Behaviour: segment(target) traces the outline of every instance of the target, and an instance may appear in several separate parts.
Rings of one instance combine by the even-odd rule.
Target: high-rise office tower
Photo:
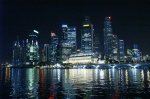
[[[67,32],[68,26],[66,25],[62,25],[62,31],[60,44],[61,46],[61,60],[63,61],[67,60],[70,54],[71,54],[71,50],[70,50],[72,47],[71,43],[68,43],[67,41],[68,37]]]
[[[51,64],[55,64],[56,62],[56,53],[58,49],[57,50],[58,46],[58,36],[55,34],[57,33],[51,32],[51,40],[50,53],[50,58]]]
[[[50,45],[48,44],[44,44],[44,50],[45,62],[49,62],[51,57],[50,56]]]
[[[66,25],[62,25],[62,29],[61,38],[61,43],[65,42],[67,39],[67,32],[68,26]]]
[[[112,30],[111,21],[111,17],[105,17],[104,26],[103,33],[104,31],[104,59],[110,59],[112,55],[111,52],[112,54]]]
[[[70,55],[71,54],[76,53],[77,46],[76,43],[76,27],[72,27],[74,26],[70,27],[66,25],[62,25],[62,30],[61,43],[60,41],[61,45],[61,59],[63,60],[67,60]]]
[[[35,30],[34,29],[31,33],[30,31],[29,37],[29,41],[28,38],[26,42],[27,44],[26,60],[26,66],[27,64],[30,65],[36,65],[39,61],[39,51],[38,38],[37,40],[39,32]]]
[[[76,53],[77,49],[76,36],[76,27],[74,26],[69,26],[67,30],[67,42],[72,44],[72,46],[71,53],[74,54]]]
[[[117,35],[112,35],[112,43],[111,41],[112,45],[112,50],[111,55],[113,55],[109,58],[112,60],[118,61],[119,60],[118,57],[119,57],[118,52],[118,39]]]
[[[21,47],[21,60],[23,64],[24,64],[24,63],[26,59],[26,45],[23,39],[23,43]]]
[[[139,52],[138,45],[136,44],[132,45],[135,47],[132,49],[133,55],[133,61],[140,61],[140,50]]]
[[[93,53],[93,25],[91,23],[90,18],[86,16],[82,26],[81,37],[81,51],[84,53]]]
[[[53,46],[57,46],[58,44],[58,36],[55,34],[57,33],[51,32],[51,45]]]
[[[93,38],[93,52],[99,54],[100,52],[100,39],[99,35],[94,33]]]
[[[21,46],[19,42],[19,39],[17,37],[17,41],[14,42],[13,47],[13,57],[12,64],[15,66],[21,65],[22,61],[21,63]]]
[[[15,66],[21,66],[24,62],[26,58],[26,47],[24,43],[24,40],[21,46],[18,36],[17,38],[17,41],[14,42],[13,47],[13,61],[12,59],[13,63],[11,63]]]
[[[125,57],[124,59],[125,55],[124,48],[124,40],[118,40],[119,42],[118,41],[119,45],[119,61],[125,61]]]
[[[76,28],[77,27],[73,26],[62,25],[62,32],[61,43],[65,43],[70,44],[72,45],[71,52],[72,53],[76,53],[77,48],[76,37]]]

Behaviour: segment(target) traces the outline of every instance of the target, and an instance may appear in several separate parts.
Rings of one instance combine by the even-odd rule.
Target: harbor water
[[[150,69],[146,67],[140,68],[115,68],[83,69],[62,69],[40,68],[9,68],[1,67],[0,70],[0,99],[18,99],[23,98],[30,99],[150,99]]]

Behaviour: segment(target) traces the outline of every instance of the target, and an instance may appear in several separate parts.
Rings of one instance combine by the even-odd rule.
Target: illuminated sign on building
[[[69,27],[66,25],[62,25],[62,27]]]
[[[39,32],[35,30],[33,30],[34,32],[38,34]]]
[[[88,24],[84,24],[83,27],[88,27],[90,25]]]

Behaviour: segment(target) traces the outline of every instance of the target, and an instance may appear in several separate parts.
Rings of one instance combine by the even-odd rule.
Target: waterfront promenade
[[[40,65],[33,66],[29,66],[31,65],[25,66],[26,65],[22,66],[23,65],[19,66],[13,66],[9,65],[3,66],[1,67],[14,68],[45,68],[58,69],[56,68],[61,69],[94,69],[109,68],[148,68],[150,67],[150,63],[120,63],[122,64],[118,63],[116,64],[77,64],[63,65],[58,64],[54,65],[46,65],[38,66]]]

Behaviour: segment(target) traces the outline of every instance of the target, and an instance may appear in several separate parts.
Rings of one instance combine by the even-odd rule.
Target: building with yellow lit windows
[[[85,18],[85,21],[83,22],[81,34],[81,51],[84,53],[93,53],[93,35],[94,31],[93,30],[93,26],[90,21],[90,19],[87,15]]]

